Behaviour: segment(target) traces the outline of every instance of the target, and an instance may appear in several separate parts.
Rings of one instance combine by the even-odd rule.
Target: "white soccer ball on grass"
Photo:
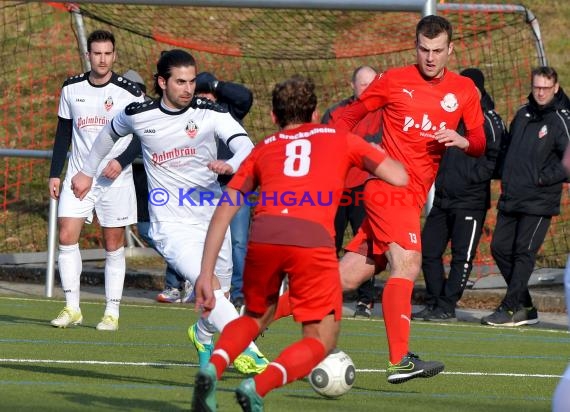
[[[324,397],[331,398],[336,398],[342,396],[350,390],[354,383],[356,375],[355,367],[353,361],[346,353],[339,349],[335,349],[321,362],[313,369],[309,375],[309,381],[313,390]]]

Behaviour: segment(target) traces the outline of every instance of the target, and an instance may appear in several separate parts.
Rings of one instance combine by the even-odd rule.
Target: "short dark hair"
[[[311,122],[313,113],[317,105],[317,97],[315,91],[315,85],[312,79],[304,77],[300,75],[295,75],[286,80],[276,84],[272,93],[272,110],[277,120],[278,125],[282,128],[288,125],[298,123],[307,123]]]
[[[184,50],[178,49],[167,50],[162,52],[156,66],[158,70],[154,76],[155,78],[154,89],[156,94],[162,97],[163,92],[158,83],[158,76],[168,80],[171,75],[171,69],[177,67],[185,67],[189,66],[196,67],[196,61],[192,55]]]
[[[535,76],[540,76],[548,78],[549,80],[553,80],[555,84],[558,83],[558,76],[557,72],[553,67],[549,66],[542,66],[534,68],[531,72],[531,85]]]
[[[446,33],[448,37],[448,44],[452,39],[452,26],[450,22],[446,19],[442,17],[434,15],[429,15],[422,18],[418,23],[416,27],[416,41],[418,41],[421,34],[429,39],[432,39],[438,36],[442,33]]]
[[[91,53],[91,47],[92,43],[97,42],[107,42],[107,41],[111,42],[113,46],[113,51],[115,48],[115,38],[113,34],[109,31],[103,30],[95,30],[88,36],[87,41],[87,51]]]

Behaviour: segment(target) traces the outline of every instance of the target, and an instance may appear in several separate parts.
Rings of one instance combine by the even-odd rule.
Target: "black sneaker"
[[[539,323],[537,309],[534,307],[525,308],[523,307],[515,312],[513,315],[513,320],[514,326],[530,325]]]
[[[241,315],[241,310],[244,305],[244,298],[242,297],[237,297],[235,298],[234,298],[232,303],[240,315]]]
[[[415,378],[429,378],[435,376],[444,370],[445,366],[442,362],[434,361],[423,361],[416,355],[410,352],[398,363],[394,364],[389,363],[386,373],[388,382],[394,384],[399,384]]]
[[[353,317],[357,318],[358,317],[369,319],[371,318],[372,313],[372,309],[370,304],[366,304],[362,302],[358,302],[356,306],[356,308]]]
[[[425,320],[426,315],[427,316],[436,308],[435,305],[426,305],[423,309],[417,312],[413,313],[412,314],[412,320]]]
[[[481,324],[485,325],[500,326],[516,326],[514,320],[513,321],[514,312],[505,308],[501,306],[491,314],[481,319]]]
[[[436,307],[435,309],[429,312],[424,316],[423,320],[426,321],[452,322],[457,320],[456,316],[455,311],[449,312],[446,311],[440,307]]]

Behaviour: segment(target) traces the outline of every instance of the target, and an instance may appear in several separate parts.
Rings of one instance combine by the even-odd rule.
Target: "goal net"
[[[83,70],[78,45],[81,36],[99,28],[110,29],[116,35],[118,56],[115,69],[119,74],[133,68],[142,75],[151,94],[156,60],[163,49],[185,48],[197,58],[199,71],[209,70],[221,79],[243,83],[252,89],[255,97],[254,106],[243,123],[255,141],[275,130],[269,119],[270,93],[275,83],[295,73],[311,76],[316,81],[321,114],[330,105],[350,95],[350,75],[357,66],[368,64],[380,70],[415,62],[414,32],[420,13],[337,10],[238,8],[80,3],[71,13],[64,3],[1,2],[0,13],[3,22],[0,34],[0,89],[2,104],[0,143],[4,148],[27,149],[51,149],[56,123],[59,90],[65,77]],[[486,74],[486,89],[494,98],[499,112],[507,123],[529,93],[530,70],[539,63],[536,39],[523,8],[479,9],[460,9],[447,4],[438,6],[438,13],[452,21],[455,49],[449,68],[458,71],[475,65]],[[0,185],[0,253],[46,250],[45,240],[48,198],[46,187],[50,161],[37,159],[5,158],[3,165],[4,178]],[[544,266],[563,266],[568,248],[566,233],[567,218],[555,218],[537,264]],[[494,262],[489,252],[489,243],[495,223],[495,212],[492,208],[487,219],[474,271],[479,273]],[[93,235],[81,240],[98,247],[98,232],[92,227]],[[79,13],[84,25],[83,34],[75,23],[75,13]],[[494,182],[494,197],[499,193],[499,186]]]

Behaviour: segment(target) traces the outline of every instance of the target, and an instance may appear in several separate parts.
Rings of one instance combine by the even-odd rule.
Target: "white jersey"
[[[66,178],[68,180],[81,170],[95,140],[102,128],[130,103],[144,101],[143,95],[139,88],[132,82],[120,76],[113,72],[110,81],[103,85],[94,85],[89,82],[89,73],[83,73],[69,78],[63,83],[60,99],[58,114],[59,118],[73,120],[71,153],[68,163]],[[97,178],[110,159],[116,158],[129,144],[132,136],[117,144],[101,164],[97,172]],[[107,181],[107,186],[120,187],[132,184],[132,171],[130,165],[112,182]]]
[[[237,148],[242,155],[239,160],[229,158],[228,162],[236,170],[243,159],[254,147],[243,127],[221,106],[206,99],[195,98],[187,108],[179,111],[171,111],[161,105],[160,101],[155,101],[131,105],[112,120],[111,127],[113,132],[120,137],[132,133],[136,134],[141,142],[145,169],[148,176],[150,222],[182,222],[193,224],[208,222],[221,195],[221,190],[215,173],[208,169],[207,164],[217,159],[217,144],[219,138],[237,153]]]

